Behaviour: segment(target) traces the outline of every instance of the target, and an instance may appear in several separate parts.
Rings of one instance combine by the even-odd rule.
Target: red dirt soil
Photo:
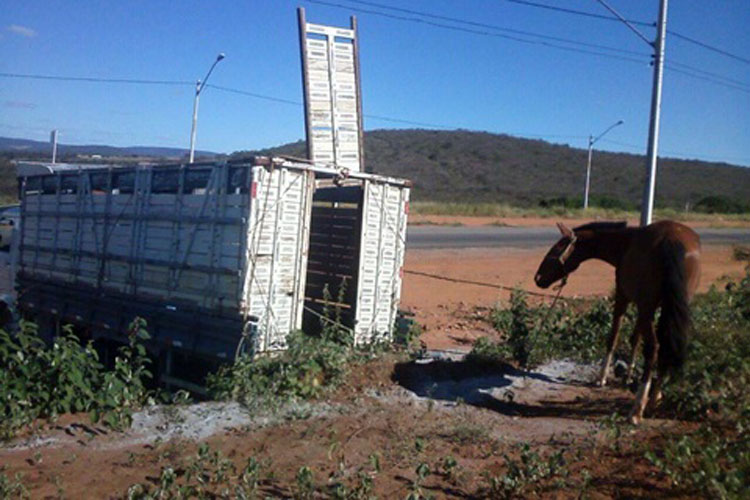
[[[493,336],[493,331],[484,319],[486,310],[509,299],[510,291],[504,289],[432,278],[410,272],[423,273],[505,287],[518,287],[525,290],[553,295],[555,291],[539,289],[533,282],[533,276],[547,249],[534,249],[499,248],[489,249],[407,250],[401,308],[415,313],[415,320],[425,329],[421,339],[430,349],[469,349],[473,341],[482,336]],[[614,291],[614,268],[601,260],[586,261],[570,278],[561,295],[565,297],[608,296]],[[702,274],[699,292],[705,292],[714,284],[720,284],[727,278],[737,278],[743,275],[745,263],[735,260],[732,255],[732,248],[727,246],[704,246],[702,256]]]

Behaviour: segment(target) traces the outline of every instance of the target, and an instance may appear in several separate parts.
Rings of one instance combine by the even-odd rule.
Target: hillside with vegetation
[[[365,133],[365,160],[368,168],[377,173],[405,177],[414,180],[413,199],[421,201],[494,202],[525,206],[554,205],[565,204],[579,206],[585,177],[587,150],[549,142],[481,132],[412,130],[378,130]],[[705,210],[750,212],[750,168],[693,160],[660,159],[656,197],[657,206],[683,209],[701,204]],[[645,173],[645,158],[641,155],[595,151],[592,172],[591,191],[592,203],[617,208],[637,208],[641,199]],[[305,156],[305,145],[302,141],[259,152]]]
[[[413,130],[376,130],[365,133],[365,160],[369,170],[377,173],[408,178],[414,181],[412,199],[416,201],[479,203],[500,203],[524,207],[557,206],[577,207],[581,205],[587,150],[565,145],[484,132]],[[664,159],[660,159],[656,195],[656,206],[709,212],[750,213],[750,168],[695,160]],[[637,210],[640,203],[645,174],[645,158],[641,155],[595,151],[592,169],[591,205],[607,208]],[[17,150],[0,152],[0,196],[6,201],[16,196],[14,172],[9,159],[44,159],[46,155],[36,152],[21,152]],[[249,154],[283,154],[301,157],[306,155],[304,142],[297,142],[259,151],[234,152],[233,157]],[[132,152],[113,148],[112,156],[104,156],[96,162],[145,161],[149,162],[174,161],[175,158],[134,156]],[[93,154],[85,149],[63,154],[63,161],[80,161],[83,153]]]

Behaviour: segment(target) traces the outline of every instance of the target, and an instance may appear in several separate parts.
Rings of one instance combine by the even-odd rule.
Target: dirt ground
[[[532,227],[555,226],[556,222],[561,222],[571,227],[593,221],[590,219],[584,219],[559,217],[505,217],[483,216],[459,216],[412,214],[409,217],[409,224],[422,225],[428,224],[439,225],[462,225],[467,226],[496,225],[518,227]],[[713,215],[703,220],[687,220],[681,222],[689,226],[698,228],[703,227],[750,227],[750,220],[737,220],[724,218],[718,215]],[[633,226],[639,226],[639,219],[627,219],[628,225]]]
[[[136,415],[132,429],[122,433],[89,424],[85,416],[64,416],[0,447],[0,471],[11,479],[18,473],[32,498],[126,498],[129,486],[138,483],[153,491],[164,468],[173,466],[178,478],[184,478],[201,442],[218,451],[240,470],[251,456],[263,464],[259,485],[260,497],[300,497],[295,477],[302,466],[308,467],[318,488],[339,481],[352,486],[365,476],[373,480],[373,493],[380,498],[403,498],[416,491],[442,498],[476,498],[490,495],[491,478],[507,470],[506,459],[518,459],[520,444],[527,443],[544,458],[553,452],[563,452],[566,474],[523,491],[523,496],[561,498],[690,497],[690,493],[678,490],[644,458],[644,451],[659,441],[665,430],[679,431],[682,424],[654,417],[614,439],[609,424],[614,413],[627,414],[633,394],[618,384],[596,389],[591,383],[597,368],[558,360],[527,373],[508,366],[477,366],[447,358],[416,362],[395,355],[356,367],[344,387],[322,400],[253,412],[232,403],[202,403],[183,407],[151,408]],[[412,311],[425,330],[422,340],[430,349],[469,350],[474,338],[494,334],[484,318],[490,307],[507,299],[509,292],[492,285],[517,286],[534,291],[532,277],[545,249],[465,249],[457,250],[408,250],[406,258],[402,306]],[[563,296],[606,295],[613,289],[614,271],[605,263],[587,262],[571,277]],[[728,276],[740,276],[744,265],[732,259],[730,247],[704,247],[702,290]],[[486,286],[435,279],[414,272],[484,283]],[[420,481],[416,471],[424,463],[431,472]],[[456,460],[454,468],[443,467],[448,458]]]
[[[250,412],[233,403],[202,403],[176,408],[155,407],[136,415],[134,426],[124,434],[88,424],[82,417],[68,416],[0,449],[0,464],[10,479],[19,473],[32,498],[126,498],[128,489],[136,484],[153,492],[164,469],[172,468],[180,479],[195,467],[199,443],[219,453],[240,471],[252,456],[264,467],[259,475],[258,496],[280,498],[301,497],[296,476],[301,467],[309,468],[318,491],[337,481],[354,487],[364,475],[373,481],[373,493],[379,498],[403,498],[416,491],[440,498],[475,498],[488,496],[491,478],[507,470],[506,456],[518,461],[519,447],[526,444],[545,460],[552,452],[562,452],[566,471],[553,481],[542,481],[525,490],[524,495],[551,498],[577,498],[584,490],[592,498],[631,497],[671,492],[666,478],[654,472],[633,442],[647,443],[678,424],[653,418],[637,429],[628,429],[618,441],[612,441],[607,423],[612,412],[626,413],[631,395],[622,388],[592,388],[589,383],[597,368],[555,361],[528,373],[508,367],[483,367],[445,359],[416,363],[401,357],[389,357],[356,367],[345,386],[324,400],[302,405],[286,405],[279,409]],[[424,463],[431,472],[419,481],[416,471]],[[229,472],[227,485],[238,484],[235,472]],[[206,471],[216,471],[210,460],[203,463]],[[444,467],[450,458],[456,462],[451,469]],[[206,489],[218,488],[207,479]]]

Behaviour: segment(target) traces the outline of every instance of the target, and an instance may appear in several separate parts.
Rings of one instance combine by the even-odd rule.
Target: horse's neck
[[[614,230],[598,231],[588,242],[588,250],[582,260],[587,260],[593,258],[602,260],[616,267],[618,266],[622,258],[630,243],[633,233],[629,228],[621,230]]]

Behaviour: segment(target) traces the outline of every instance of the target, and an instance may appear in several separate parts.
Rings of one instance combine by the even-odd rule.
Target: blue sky
[[[295,8],[306,7],[308,21],[347,26],[350,13],[359,17],[363,99],[366,129],[415,127],[378,117],[456,128],[505,133],[585,147],[589,133],[597,134],[618,120],[625,120],[596,145],[599,149],[644,153],[646,148],[652,77],[649,47],[620,23],[552,11],[505,0],[367,0],[286,1],[282,0],[216,1],[212,2],[4,0],[0,15],[0,73],[184,81],[182,85],[145,85],[57,81],[0,77],[0,135],[45,140],[52,128],[60,129],[60,142],[76,144],[147,145],[188,147],[194,80],[203,77],[219,51],[227,55],[211,76],[210,83],[288,101],[301,102],[301,81]],[[750,166],[750,65],[668,35],[666,49],[668,63],[689,65],[689,71],[740,88],[732,88],[668,69],[665,73],[660,152],[662,156],[709,159]],[[302,107],[208,88],[201,96],[197,148],[223,152],[272,146],[304,137]],[[750,60],[750,3],[746,0],[671,0],[668,29]],[[634,60],[604,57],[376,15],[367,10],[497,34],[504,32],[378,8],[367,2],[625,50],[608,53]],[[626,17],[650,22],[656,20],[659,0],[608,0]],[[609,13],[594,0],[535,0],[540,3],[605,15]],[[654,28],[639,27],[649,39],[654,36]]]

